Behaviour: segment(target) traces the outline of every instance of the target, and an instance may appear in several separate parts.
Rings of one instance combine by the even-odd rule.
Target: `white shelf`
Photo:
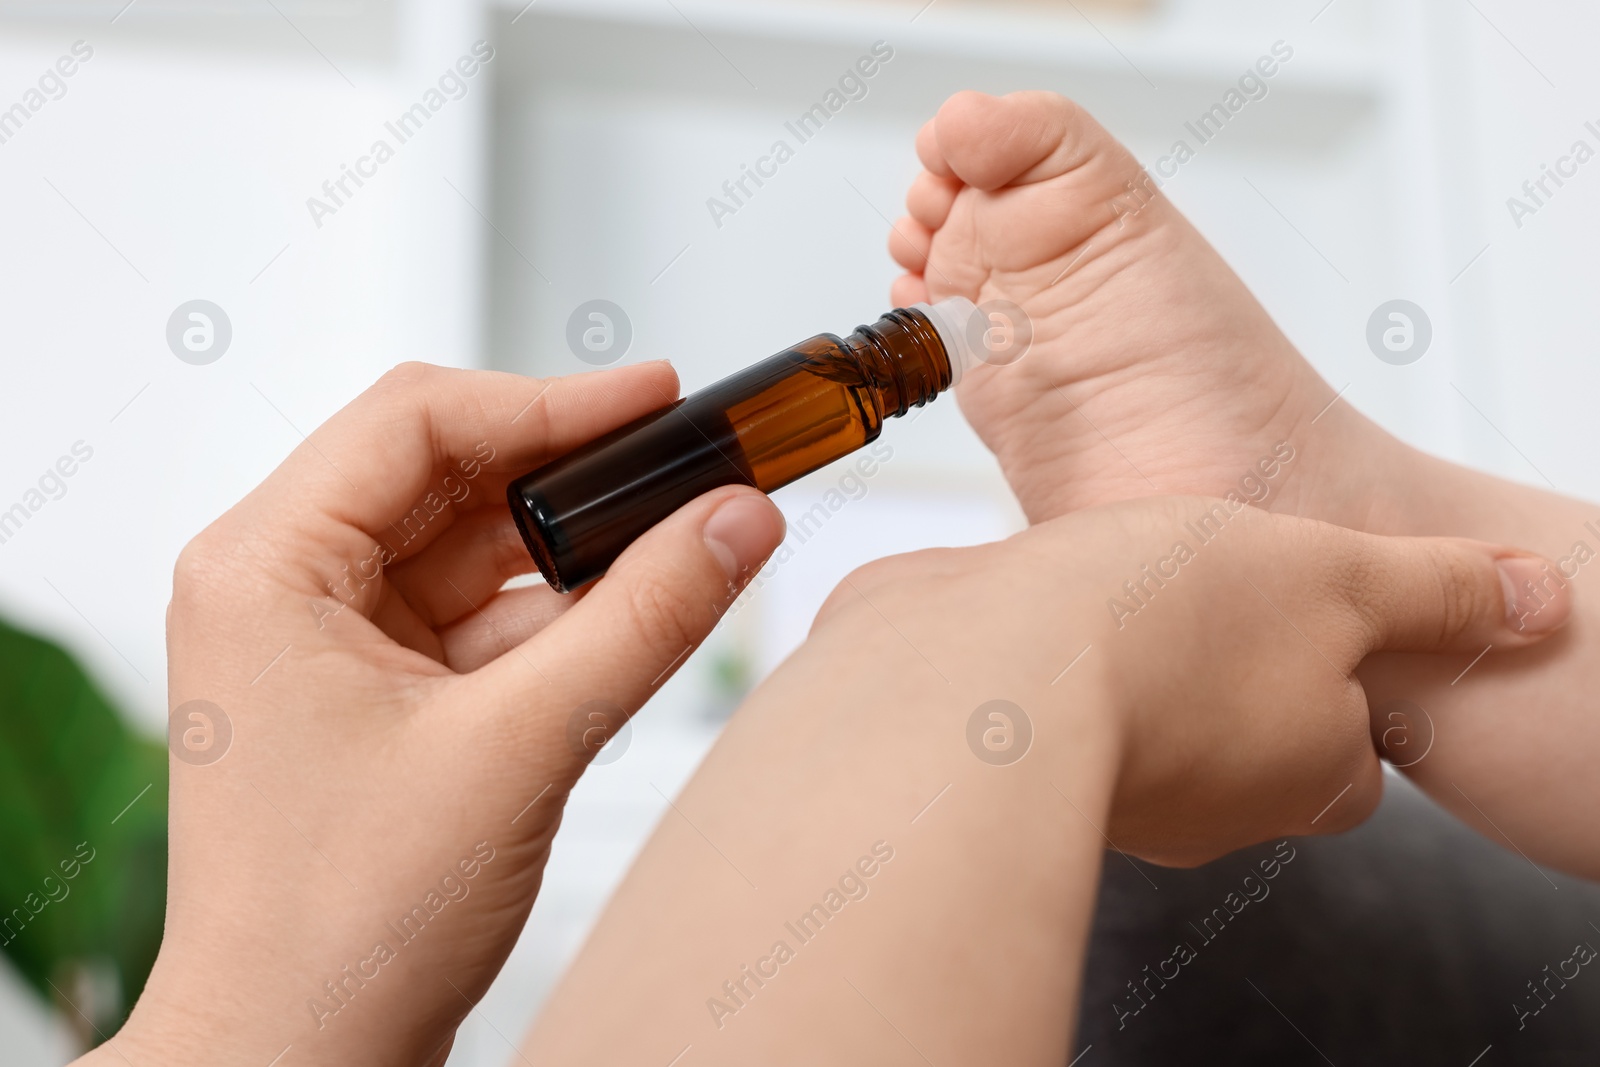
[[[946,55],[972,61],[1022,66],[1054,66],[1130,78],[1164,90],[1163,82],[1225,84],[1233,81],[1274,42],[1244,34],[1212,31],[1197,36],[1188,20],[1158,13],[1136,19],[1090,9],[1087,18],[1072,9],[1008,10],[936,2],[919,16],[917,4],[873,2],[845,4],[775,0],[704,0],[667,4],[654,0],[540,0],[530,8],[525,0],[492,0],[493,7],[510,12],[517,21],[559,18],[712,35],[732,35],[793,44],[857,47],[882,37],[898,49]],[[1332,33],[1305,37],[1293,63],[1283,67],[1283,80],[1298,90],[1369,97],[1380,90],[1383,76],[1373,50]]]

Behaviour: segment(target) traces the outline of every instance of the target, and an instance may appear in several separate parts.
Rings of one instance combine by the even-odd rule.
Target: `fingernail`
[[[1567,620],[1570,608],[1569,582],[1561,576],[1547,560],[1530,556],[1508,556],[1496,560],[1506,606],[1506,616],[1509,627],[1520,633],[1539,634],[1555,630]]]
[[[742,493],[720,504],[706,522],[703,531],[706,544],[731,581],[736,581],[765,560],[782,538],[784,526],[781,514],[772,503],[763,496]]]

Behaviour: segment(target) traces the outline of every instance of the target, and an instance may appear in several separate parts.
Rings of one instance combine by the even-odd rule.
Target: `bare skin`
[[[633,876],[551,1014],[544,1037],[563,1062],[605,1062],[675,1040],[685,1020],[667,1009],[692,992],[690,1022],[708,1030],[700,980],[766,947],[776,915],[806,912],[814,884],[876,894],[814,949],[739,1037],[707,1049],[708,1059],[757,1048],[764,1062],[905,1058],[878,1011],[972,1063],[1001,1046],[1021,1062],[1048,1062],[1068,1041],[1079,962],[1105,830],[1127,848],[1168,862],[1193,863],[1269,835],[1352,825],[1376,803],[1381,780],[1353,667],[1372,648],[1526,647],[1567,617],[1563,602],[1521,632],[1510,627],[1501,571],[1530,565],[1522,553],[1469,542],[1384,540],[1223,502],[1159,499],[1076,512],[997,545],[880,561],[841,585],[807,644],[741,714]],[[167,933],[159,961],[127,1025],[83,1064],[442,1064],[455,1029],[499,969],[534,900],[565,795],[592,752],[571,745],[572,712],[596,697],[637,709],[781,537],[781,517],[761,495],[735,487],[706,494],[641,539],[587,595],[575,601],[539,588],[499,591],[505,577],[525,568],[498,500],[511,475],[649,408],[671,371],[649,366],[549,382],[417,366],[401,368],[320,428],[274,475],[184,550],[168,618],[172,698],[180,725],[189,700],[215,700],[235,732],[222,760],[194,760],[175,748]],[[1125,628],[1100,609],[1105,592],[1204,520],[1223,526]],[[973,704],[999,696],[1027,707],[1036,735],[1020,763],[998,767],[974,758],[967,727]],[[391,529],[439,491],[452,503],[348,586]],[[839,1015],[840,977],[873,1013]],[[1094,648],[1066,674],[1060,668],[1081,642]],[[628,1027],[596,1025],[626,1005]]]
[[[741,486],[706,494],[648,533],[580,600],[540,586],[502,590],[508,577],[533,569],[503,500],[510,478],[675,396],[675,374],[660,363],[549,381],[412,364],[399,367],[315,431],[266,481],[186,547],[177,565],[168,616],[169,688],[177,731],[232,729],[218,760],[173,743],[168,909],[159,960],[125,1028],[81,1062],[100,1064],[443,1064],[458,1026],[510,953],[535,898],[566,796],[594,752],[571,729],[583,706],[598,699],[631,714],[709,631],[748,575],[782,538],[782,516],[763,495]],[[194,720],[194,699],[217,707]]]
[[[1382,776],[1355,667],[1374,648],[1466,651],[1490,641],[1525,648],[1543,635],[1515,629],[1494,560],[1504,552],[1468,541],[1384,539],[1242,506],[1219,536],[1200,546],[1189,530],[1216,502],[1163,497],[1077,511],[995,545],[890,558],[859,570],[833,593],[805,645],[751,696],[646,848],[524,1047],[529,1062],[736,1064],[1063,1064],[1069,1061],[1083,951],[1105,844],[1167,864],[1197,864],[1252,842],[1345,829],[1364,819],[1381,797]],[[973,712],[995,698],[1011,701],[1032,726],[1032,743],[1014,764],[987,763],[968,729]],[[1119,628],[1103,607],[1123,579],[1187,539],[1198,551],[1134,618]]]
[[[1561,639],[1533,652],[1511,654],[1498,645],[1456,682],[1480,650],[1464,656],[1379,656],[1362,668],[1375,709],[1401,697],[1427,710],[1435,743],[1425,759],[1405,769],[1435,799],[1499,843],[1580,875],[1600,876],[1600,825],[1575,823],[1554,813],[1593,809],[1600,786],[1586,764],[1600,746],[1600,658],[1591,654],[1600,626],[1600,568],[1582,563],[1600,553],[1600,508],[1462,468],[1416,452],[1359,414],[1316,374],[1219,255],[1142,173],[1133,156],[1076,104],[1052,93],[1024,92],[998,98],[967,91],[951,98],[919,133],[916,148],[925,170],[912,184],[889,246],[907,273],[893,285],[897,304],[961,294],[975,301],[1010,300],[1030,317],[1035,338],[1025,357],[1012,365],[978,367],[959,387],[963,411],[998,458],[1031,521],[1041,521],[1084,506],[1158,493],[1226,494],[1279,442],[1290,442],[1298,455],[1260,506],[1381,534],[1461,536],[1526,546],[1562,564],[1523,592],[1532,611],[1568,580],[1578,590],[1576,618]],[[1375,744],[1394,723],[1381,716],[1373,722]]]

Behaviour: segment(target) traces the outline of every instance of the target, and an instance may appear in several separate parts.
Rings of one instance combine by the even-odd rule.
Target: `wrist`
[[[433,1013],[383,1008],[345,1026],[318,1028],[302,994],[266,976],[271,964],[262,958],[233,955],[178,953],[166,946],[125,1025],[102,1046],[79,1060],[73,1067],[122,1067],[160,1064],[164,1067],[214,1067],[237,1064],[246,1067],[282,1066],[309,1067],[369,1063],[434,1065],[440,1042],[453,1033],[459,1016],[443,1030],[422,1020]],[[380,1009],[377,1001],[365,1006]]]
[[[251,1027],[247,1018],[240,1014],[226,1024],[213,1012],[214,994],[176,999],[162,996],[154,972],[121,1030],[74,1063],[73,1067],[126,1067],[131,1064],[158,1063],[175,1067],[252,1062],[265,1044],[250,1040]],[[280,1050],[276,1048],[265,1056],[267,1061]]]
[[[314,1042],[297,1024],[298,1014],[271,1009],[285,1000],[263,989],[239,989],[235,980],[254,969],[247,960],[175,959],[171,949],[165,948],[122,1029],[80,1062],[85,1067],[126,1067],[130,1065],[161,1064],[165,1067],[207,1067],[237,1064],[262,1066],[273,1062],[290,1045],[294,1052],[283,1060],[299,1065],[352,1063],[351,1050],[339,1048],[320,1034]]]

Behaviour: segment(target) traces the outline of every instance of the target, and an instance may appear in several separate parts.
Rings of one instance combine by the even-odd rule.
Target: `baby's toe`
[[[930,298],[926,282],[920,274],[909,273],[896,278],[891,288],[891,304],[896,307],[905,307],[918,303],[929,302]]]
[[[967,184],[987,191],[1006,185],[1045,181],[1081,167],[1109,149],[1117,149],[1117,143],[1087,112],[1070,100],[1055,93],[1031,90],[998,97],[974,91],[955,93],[940,109],[934,121],[938,154],[953,173]]]
[[[909,271],[920,273],[925,269],[933,236],[929,229],[913,218],[901,217],[891,229],[888,241],[889,251],[896,263]]]
[[[954,179],[954,175],[948,163],[941,152],[936,131],[936,119],[929,119],[919,130],[915,142],[916,151],[920,161],[926,170],[938,176]]]
[[[931,230],[936,230],[943,225],[962,186],[960,182],[952,177],[946,178],[924,171],[913,182],[907,194],[906,204],[909,215],[914,219]]]

